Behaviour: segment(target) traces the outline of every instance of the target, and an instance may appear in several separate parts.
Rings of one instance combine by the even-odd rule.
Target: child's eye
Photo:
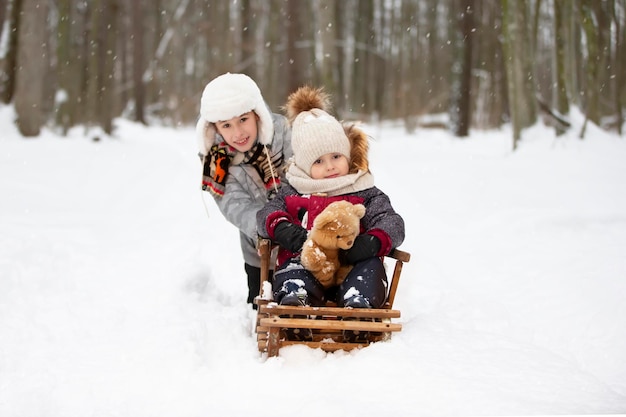
[[[338,154],[335,154],[331,157],[334,159],[338,159],[343,155],[336,153]]]
[[[321,159],[318,159],[314,161],[314,164],[320,164],[321,163]]]
[[[239,120],[243,123],[244,123],[248,120],[248,116],[244,116],[246,117],[243,117]]]
[[[230,123],[225,123],[221,125],[222,130],[223,129],[226,129],[230,127],[231,126]]]

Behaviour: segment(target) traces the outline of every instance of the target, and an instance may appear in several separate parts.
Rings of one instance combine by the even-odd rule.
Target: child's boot
[[[279,304],[287,306],[306,306],[308,302],[307,291],[293,282],[288,281],[283,284],[277,298],[280,298]],[[285,332],[287,340],[308,341],[312,341],[312,333],[311,329],[305,328],[286,328]],[[290,315],[286,316],[282,316],[280,317],[295,318],[309,318],[305,315]]]
[[[369,341],[370,334],[368,331],[350,330],[343,330],[343,338],[344,342],[351,343],[365,343]],[[368,300],[360,295],[356,295],[351,297],[344,302],[344,308],[372,308]],[[360,319],[352,317],[345,317],[344,320],[355,320],[368,321],[371,319],[363,318]]]

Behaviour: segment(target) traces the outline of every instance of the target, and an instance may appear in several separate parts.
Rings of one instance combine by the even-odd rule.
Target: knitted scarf
[[[368,171],[359,170],[357,173],[344,175],[339,177],[326,179],[313,179],[295,164],[291,164],[286,175],[290,185],[300,194],[309,194],[324,193],[330,196],[334,196],[357,192],[370,188],[374,186],[374,179],[372,174]]]
[[[244,153],[239,152],[225,142],[221,142],[211,147],[208,154],[205,159],[202,182],[202,190],[209,191],[216,197],[221,197],[224,195],[227,176],[230,165],[249,164],[255,169],[262,181],[268,193],[268,199],[274,196],[281,183],[278,169],[282,167],[284,158],[281,151],[271,156],[266,146],[257,143],[248,151]]]

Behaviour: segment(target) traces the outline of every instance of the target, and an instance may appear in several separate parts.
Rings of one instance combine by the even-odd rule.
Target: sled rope
[[[273,179],[277,179],[274,169],[273,165],[271,161],[271,157],[268,150],[266,145],[263,145],[267,160],[268,160],[271,175]],[[278,188],[276,184],[276,181],[272,181],[273,183],[274,188],[275,192],[278,192]]]

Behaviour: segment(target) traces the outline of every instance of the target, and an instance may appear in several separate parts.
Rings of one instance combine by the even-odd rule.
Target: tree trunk
[[[100,25],[99,29],[101,41],[101,46],[99,52],[99,70],[100,74],[99,97],[99,124],[108,135],[112,134],[113,128],[113,121],[115,105],[114,99],[115,95],[114,89],[115,73],[114,61],[116,56],[116,36],[118,24],[119,0],[106,0],[104,4],[103,15],[103,20]]]
[[[348,18],[356,5],[353,3],[357,0],[346,0],[342,1],[337,1],[335,15],[337,16],[336,23],[337,27],[336,32],[339,41],[338,60],[339,71],[338,72],[338,94],[336,95],[335,106],[336,110],[343,114],[347,113],[350,105],[351,89],[351,81],[353,74],[354,41],[353,43],[354,32],[353,28],[354,20]]]
[[[145,115],[145,86],[143,78],[144,70],[144,43],[143,12],[143,0],[132,0],[132,7],[133,23],[131,31],[133,37],[132,42],[133,47],[132,51],[132,72],[134,108],[134,120],[140,123],[146,124]]]
[[[100,79],[99,50],[99,45],[102,40],[99,37],[99,28],[102,15],[102,2],[106,0],[94,0],[88,4],[86,19],[87,25],[86,36],[87,40],[86,45],[86,61],[85,116],[85,121],[87,125],[97,125],[98,121],[98,113],[100,109],[99,94],[99,90],[101,83]]]
[[[420,14],[419,5],[407,2],[402,4],[400,16],[399,16],[401,27],[407,29],[402,31],[400,41],[403,52],[400,64],[401,106],[401,115],[404,121],[405,129],[408,133],[413,133],[417,127],[418,119],[418,100],[423,96],[420,92],[421,80],[426,79],[427,68],[423,65],[415,65],[420,55],[419,52],[420,47],[419,40],[419,25],[418,21]],[[377,114],[382,113],[384,108],[381,103],[377,103]],[[384,85],[384,80],[380,79],[371,87]],[[376,68],[376,73],[384,73],[385,70]]]
[[[42,110],[44,91],[44,77],[42,73],[42,69],[48,68],[48,64],[46,23],[48,15],[47,2],[42,3],[36,0],[24,0],[22,4],[22,18],[20,23],[18,39],[17,66],[19,70],[16,77],[15,94],[15,108],[17,116],[17,125],[21,134],[26,137],[38,136],[44,123],[44,115]]]
[[[319,33],[319,42],[316,41],[316,46],[319,45],[319,51],[315,54],[318,61],[319,85],[325,86],[326,90],[333,96],[337,96],[338,74],[337,75],[338,59],[337,48],[334,43],[337,37],[335,11],[333,0],[320,0],[318,5],[319,15],[319,23],[314,32]]]
[[[454,134],[459,137],[465,137],[469,135],[469,131],[471,118],[471,98],[470,94],[471,90],[472,70],[472,53],[474,22],[474,7],[473,0],[460,0],[458,3],[460,7],[459,14],[459,28],[458,32],[459,40],[459,44],[457,50],[460,55],[458,58],[458,87],[457,91],[453,91],[455,98],[453,101],[452,112],[457,114],[453,119],[457,120],[453,126]]]
[[[561,2],[557,0],[554,4],[555,40],[555,64],[556,68],[555,81],[555,103],[558,114],[562,117],[566,117],[569,113],[569,103],[567,91],[565,59],[566,45],[567,34],[568,34],[566,23],[569,20],[565,17],[566,9]],[[557,136],[566,132],[566,126],[557,122],[555,128]]]
[[[262,53],[266,50],[266,35],[270,21],[270,3],[266,2],[260,2],[259,4],[255,4],[254,15],[251,19],[255,21],[255,27],[253,51],[254,55],[253,65],[254,69],[254,79],[258,82],[262,82],[268,78],[266,63],[269,54]]]
[[[311,81],[311,68],[310,64],[314,58],[312,45],[313,41],[312,31],[308,31],[310,22],[307,17],[311,14],[309,8],[311,3],[297,0],[286,0],[286,16],[285,23],[287,27],[287,46],[284,64],[286,68],[286,83],[288,92],[294,91],[299,87]]]
[[[370,89],[367,64],[368,60],[368,47],[370,38],[372,34],[373,16],[373,4],[372,0],[358,0],[357,5],[356,16],[358,16],[356,24],[354,37],[355,49],[353,65],[354,69],[352,80],[347,80],[350,84],[349,91],[350,97],[350,112],[360,115],[368,113],[370,106],[367,100],[366,86]]]
[[[605,54],[607,49],[605,39],[603,32],[603,25],[606,25],[606,17],[602,9],[602,5],[592,0],[583,0],[581,9],[582,15],[582,26],[586,35],[587,55],[587,59],[585,69],[585,95],[586,99],[585,112],[586,118],[597,125],[600,125],[601,113],[600,104],[600,99],[603,88],[603,82],[602,77],[606,64]],[[581,139],[585,134],[581,133]]]
[[[6,14],[8,6],[8,1],[6,0],[0,0],[0,34],[2,34],[6,18]]]
[[[12,101],[15,89],[17,66],[18,42],[18,35],[20,31],[20,20],[23,0],[13,0],[11,11],[11,17],[9,31],[8,49],[5,61],[5,68],[6,74],[4,78],[3,88],[1,90],[3,103],[8,104]]]
[[[534,96],[532,83],[534,79],[531,62],[532,57],[530,53],[530,40],[528,34],[528,12],[526,0],[503,0],[503,18],[504,52],[511,117],[513,132],[513,149],[516,149],[523,129],[533,124],[536,120],[536,101]]]
[[[472,87],[472,115],[470,124],[480,129],[484,129],[501,126],[508,113],[505,105],[503,63],[501,43],[499,40],[502,36],[501,17],[501,10],[499,2],[489,1],[491,2],[475,2],[474,22],[477,29],[473,36],[472,46],[474,61],[474,73]]]
[[[626,35],[625,24],[620,19],[619,13],[615,4],[613,4],[612,15],[615,27],[615,55],[613,60],[615,67],[615,88],[614,95],[616,122],[617,133],[622,136],[622,126],[624,122],[624,117],[623,112],[626,88],[626,77],[624,73],[626,72],[626,54],[623,49],[626,45]],[[626,9],[626,1],[622,1],[622,14]]]
[[[64,135],[73,126],[82,121],[81,117],[82,99],[81,94],[85,76],[83,63],[85,58],[82,50],[85,41],[83,28],[84,24],[84,16],[78,12],[77,7],[72,0],[58,0],[59,20],[57,38],[57,57],[56,72],[58,85],[55,103],[56,107],[56,123],[61,128]]]

